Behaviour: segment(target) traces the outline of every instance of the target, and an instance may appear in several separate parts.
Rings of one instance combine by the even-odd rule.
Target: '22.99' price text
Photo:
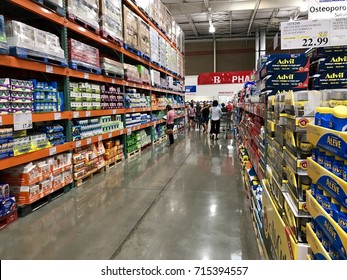
[[[246,275],[248,268],[249,267],[195,267],[195,275],[207,276],[212,275]]]
[[[311,38],[306,38],[302,40],[303,42],[302,46],[307,47],[323,46],[327,45],[329,40],[328,37],[319,37],[315,39]]]

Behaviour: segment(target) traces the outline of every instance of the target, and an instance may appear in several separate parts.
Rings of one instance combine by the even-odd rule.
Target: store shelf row
[[[242,109],[249,113],[251,113],[264,119],[265,119],[266,109],[265,103],[237,103],[237,107]]]
[[[166,74],[182,81],[184,77],[180,77],[160,67],[125,49],[121,46],[96,34],[73,22],[68,19],[46,9],[36,3],[31,1],[15,0],[7,0],[8,2],[13,4],[21,8],[31,12],[45,19],[55,23],[87,38],[123,54],[144,64],[150,67]],[[132,1],[126,0],[125,2],[129,6],[141,17],[159,33],[175,50],[180,52],[177,48],[148,18]]]
[[[155,87],[145,84],[130,82],[123,80],[95,74],[80,71],[58,66],[49,65],[42,63],[38,62],[6,55],[2,55],[0,61],[0,66],[2,66],[21,69],[39,72],[59,75],[69,77],[82,79],[112,84],[141,89],[180,95],[184,96],[183,92],[174,91],[169,89]]]
[[[80,111],[66,111],[62,112],[40,113],[32,113],[32,121],[33,123],[37,122],[52,121],[65,120],[69,120],[81,118],[96,117],[108,115],[124,114],[131,113],[147,112],[151,111],[164,110],[167,108],[163,107],[147,107],[145,108],[138,108],[116,109],[102,110]],[[0,115],[0,126],[10,125],[14,125],[14,114],[8,114],[6,115]],[[174,108],[182,108],[185,106],[174,106]],[[175,117],[178,118],[185,116],[183,114]]]
[[[71,150],[98,142],[109,139],[117,137],[122,135],[129,134],[132,132],[144,129],[150,127],[165,123],[165,120],[156,120],[148,123],[136,126],[130,128],[126,128],[119,130],[98,135],[77,141],[69,142],[59,145],[39,150],[21,155],[17,156],[9,157],[1,160],[0,170],[4,170],[8,168],[50,156],[61,153]]]

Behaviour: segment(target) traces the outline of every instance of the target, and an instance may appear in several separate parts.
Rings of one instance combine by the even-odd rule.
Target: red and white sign
[[[223,84],[241,84],[245,83],[251,79],[251,77],[252,71],[235,71],[233,72],[219,72],[203,73],[198,76],[198,85]]]

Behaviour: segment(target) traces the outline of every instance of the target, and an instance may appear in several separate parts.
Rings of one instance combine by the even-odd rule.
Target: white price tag
[[[89,145],[92,143],[92,138],[88,138],[86,141],[88,146]]]
[[[115,83],[115,79],[112,79],[112,83],[114,84]]]
[[[61,113],[54,113],[54,120],[61,120]]]
[[[135,111],[135,109],[132,109],[133,114]]]
[[[82,147],[81,146],[81,141],[76,141],[76,146],[75,144],[76,148]]]
[[[329,20],[323,20],[305,20],[301,21],[281,22],[281,49],[305,49],[313,47],[319,47],[330,46],[330,32]]]
[[[2,126],[2,117],[0,115],[0,126]]]
[[[156,120],[154,123],[154,126],[158,125],[157,124]]]
[[[112,133],[110,133],[112,132],[108,133],[108,137],[109,139],[112,138]]]
[[[90,117],[91,113],[90,111],[86,111],[86,117]]]
[[[22,130],[31,129],[33,128],[32,121],[32,114],[30,113],[25,113],[23,114],[14,114],[14,131]]]
[[[129,83],[127,82],[124,84],[127,86],[129,86]]]
[[[333,46],[342,46],[347,44],[347,35],[346,37],[347,31],[347,18],[337,18],[335,19],[331,19],[330,22],[330,45]]]
[[[102,135],[99,135],[98,138],[98,142],[102,141],[102,137],[103,139]]]
[[[56,147],[53,147],[49,149],[49,155],[51,156],[56,154],[57,152]]]
[[[79,112],[73,112],[73,118],[79,118]]]
[[[46,73],[53,73],[53,66],[49,65],[46,65]]]
[[[130,128],[127,129],[127,134],[128,136],[131,135],[132,131],[132,129]]]
[[[117,114],[117,110],[115,108],[112,112],[113,115],[116,115]]]
[[[84,73],[84,79],[89,79],[89,73]]]

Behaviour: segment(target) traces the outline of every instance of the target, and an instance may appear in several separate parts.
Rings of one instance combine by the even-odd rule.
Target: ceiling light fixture
[[[212,25],[210,25],[209,30],[210,33],[214,33],[215,31],[215,27]]]

